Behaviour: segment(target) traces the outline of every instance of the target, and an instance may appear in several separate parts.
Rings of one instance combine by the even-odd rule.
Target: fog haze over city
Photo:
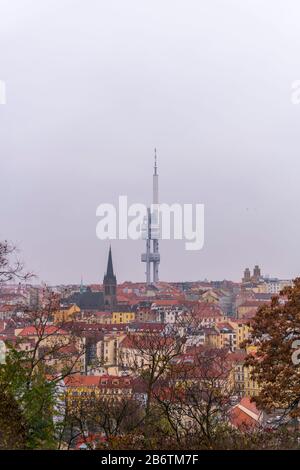
[[[157,150],[161,203],[201,203],[205,204],[205,244],[201,251],[186,251],[184,241],[161,241],[161,280],[240,279],[244,268],[260,264],[263,273],[285,278],[299,274],[298,234],[300,229],[299,206],[299,139],[300,107],[291,103],[291,84],[300,77],[300,35],[299,24],[300,4],[296,1],[267,0],[187,1],[89,0],[85,2],[74,0],[0,0],[0,80],[5,81],[7,103],[0,106],[0,239],[9,239],[17,244],[26,266],[44,280],[51,283],[88,282],[102,282],[110,243],[96,238],[96,209],[100,203],[117,203],[119,195],[127,195],[129,202],[151,203],[154,146]],[[145,245],[143,241],[115,240],[111,242],[117,280],[144,280],[144,265],[139,261]]]

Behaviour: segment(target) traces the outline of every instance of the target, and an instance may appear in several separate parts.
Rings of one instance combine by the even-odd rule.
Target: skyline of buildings
[[[43,313],[47,307],[48,297],[44,287],[32,287],[28,284],[5,283],[0,286],[0,359],[3,363],[9,351],[8,341],[21,351],[30,351],[38,344],[39,357],[45,355],[44,366],[51,367],[52,374],[61,374],[67,364],[72,364],[72,374],[63,376],[59,383],[59,389],[72,409],[89,400],[112,404],[131,399],[144,410],[149,396],[148,387],[142,372],[151,367],[151,357],[158,358],[160,349],[158,345],[162,342],[162,351],[172,351],[169,366],[188,374],[185,383],[189,386],[191,376],[198,385],[200,396],[204,381],[209,383],[200,366],[206,357],[214,357],[215,364],[208,367],[209,381],[216,374],[214,385],[220,381],[220,375],[213,367],[225,367],[221,383],[230,388],[230,397],[225,411],[223,398],[219,411],[225,414],[231,428],[244,432],[246,425],[254,429],[276,428],[279,413],[259,409],[251,400],[260,394],[261,385],[252,376],[246,360],[248,354],[256,354],[257,348],[254,344],[246,347],[245,342],[251,338],[251,327],[260,308],[270,305],[273,293],[268,291],[267,286],[276,280],[264,278],[259,267],[254,265],[253,276],[247,268],[239,284],[229,281],[168,283],[161,281],[154,284],[127,282],[118,285],[111,247],[107,254],[107,264],[102,284],[69,286],[53,289],[53,294],[58,295],[59,303],[51,311],[43,328],[43,340],[37,323],[31,320],[30,311]],[[78,432],[72,440],[71,448],[85,448],[87,437],[93,444],[98,440],[90,430],[83,436]],[[168,375],[166,367],[166,376],[154,386],[155,394],[164,392]],[[179,373],[170,377],[169,390],[174,382],[180,384],[183,379]],[[181,343],[180,349],[169,350],[173,341]],[[49,353],[50,347],[56,344],[53,359]],[[101,437],[106,443],[106,438],[102,432]],[[145,341],[145,346],[140,345],[140,341]],[[186,419],[184,414],[177,419]],[[153,353],[147,350],[153,346]],[[181,398],[176,396],[178,403]]]

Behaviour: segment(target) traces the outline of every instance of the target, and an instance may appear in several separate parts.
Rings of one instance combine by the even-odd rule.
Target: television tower
[[[149,286],[151,283],[151,263],[153,266],[153,285],[159,281],[159,265],[160,261],[159,244],[159,213],[158,190],[157,156],[155,148],[154,163],[153,186],[153,198],[152,207],[147,209],[147,216],[144,222],[142,232],[143,230],[143,237],[146,241],[146,253],[143,253],[141,257],[141,261],[146,263],[146,282]],[[152,247],[153,249],[151,253],[151,239],[152,241]]]

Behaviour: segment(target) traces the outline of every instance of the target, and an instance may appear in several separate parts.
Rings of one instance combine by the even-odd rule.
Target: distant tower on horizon
[[[153,186],[153,194],[152,209],[148,208],[147,213],[147,217],[145,222],[143,226],[143,237],[146,241],[146,253],[143,253],[141,257],[141,261],[146,263],[146,282],[149,286],[151,283],[151,263],[153,266],[153,284],[156,284],[159,280],[159,266],[160,262],[159,243],[159,230],[158,191],[158,183],[157,160],[157,156],[155,148],[154,163]],[[151,253],[151,239],[153,244],[153,250]]]
[[[117,284],[116,277],[113,270],[113,266],[111,248],[110,246],[107,266],[107,270],[103,280],[104,292],[104,302],[105,310],[112,310],[116,305],[117,301],[116,292]]]
[[[242,281],[242,282],[246,283],[251,281],[251,273],[249,268],[246,268],[244,271],[244,275]]]
[[[244,275],[242,279],[243,284],[244,283],[248,283],[252,282],[257,283],[262,279],[260,267],[257,265],[256,264],[253,270],[253,274],[251,277],[251,273],[249,268],[246,268],[244,271]]]
[[[255,265],[253,272],[253,279],[256,283],[257,282],[260,280],[261,276],[261,271],[258,265]]]

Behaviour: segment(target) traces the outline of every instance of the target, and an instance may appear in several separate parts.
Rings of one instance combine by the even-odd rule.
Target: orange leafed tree
[[[248,342],[257,346],[257,353],[248,355],[247,364],[251,366],[253,378],[259,382],[261,389],[259,394],[255,399],[257,404],[268,411],[280,408],[293,416],[300,416],[300,366],[293,361],[295,354],[295,342],[300,339],[300,278],[296,278],[292,287],[287,287],[277,296],[273,297],[271,304],[263,306],[259,309],[253,322],[251,338]]]

